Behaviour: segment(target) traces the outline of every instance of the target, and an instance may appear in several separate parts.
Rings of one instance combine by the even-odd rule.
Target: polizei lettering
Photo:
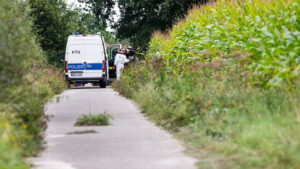
[[[69,64],[68,67],[69,70],[84,70],[85,69],[85,65],[83,64]]]

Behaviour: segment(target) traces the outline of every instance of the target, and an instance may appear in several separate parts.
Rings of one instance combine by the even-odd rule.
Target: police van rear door
[[[68,63],[69,77],[74,78],[82,78],[83,76],[83,72],[85,69],[85,64],[84,66],[85,58],[85,48],[84,39],[76,37],[71,37],[70,42],[69,40],[67,55],[68,53]]]
[[[98,78],[102,77],[104,65],[103,66],[104,56],[104,51],[102,43],[100,36],[94,36],[96,35],[88,37],[85,40],[85,53],[86,69],[84,73],[86,78]]]

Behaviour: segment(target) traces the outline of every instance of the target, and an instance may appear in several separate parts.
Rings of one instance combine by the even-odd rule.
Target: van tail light
[[[105,60],[103,60],[103,67],[102,72],[105,72],[105,68],[106,68],[105,64]]]
[[[68,73],[68,61],[65,61],[65,73]]]

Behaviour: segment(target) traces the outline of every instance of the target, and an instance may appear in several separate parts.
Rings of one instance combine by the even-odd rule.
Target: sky
[[[114,5],[116,6],[114,8],[117,14],[115,15],[114,16],[114,21],[117,22],[120,16],[120,11],[118,7],[118,5]],[[76,6],[78,6],[81,4],[76,0],[65,0],[68,5],[72,5],[71,4],[75,3]],[[113,32],[116,31],[111,28],[109,22],[108,25],[107,31],[112,32]],[[81,5],[84,7],[84,4]]]

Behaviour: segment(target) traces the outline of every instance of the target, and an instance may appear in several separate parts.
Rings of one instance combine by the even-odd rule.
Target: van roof
[[[97,41],[101,39],[101,36],[99,35],[70,35],[68,38],[68,40],[84,40],[82,39],[89,40],[97,40]]]
[[[92,36],[96,37],[94,36],[100,36],[100,34],[83,34],[81,35],[70,35],[70,37],[94,37]]]

